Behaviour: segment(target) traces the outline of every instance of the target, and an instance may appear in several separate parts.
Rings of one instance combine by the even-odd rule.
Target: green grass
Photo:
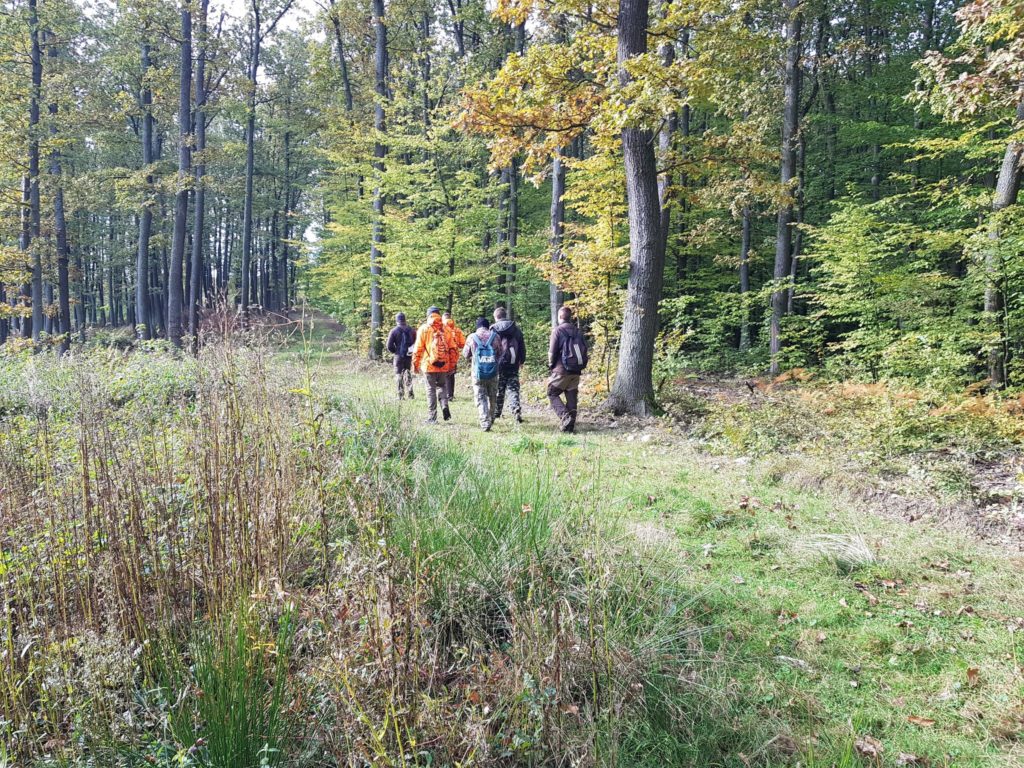
[[[570,440],[559,435],[539,402],[520,428],[502,419],[491,434],[480,433],[465,377],[461,377],[452,423],[427,430],[435,439],[476,456],[482,466],[534,470],[535,464],[552,470],[556,479],[555,496],[567,486],[587,495],[598,512],[647,548],[671,559],[679,588],[701,598],[690,610],[713,629],[699,639],[701,651],[720,663],[697,673],[703,685],[725,687],[716,718],[694,718],[690,744],[711,742],[698,752],[709,765],[779,764],[850,765],[861,762],[853,743],[865,735],[883,743],[882,765],[896,765],[901,754],[923,757],[933,765],[1024,766],[1019,709],[1024,693],[1024,641],[1012,621],[1024,614],[1023,561],[1019,554],[985,546],[965,534],[933,525],[886,519],[839,495],[809,492],[778,483],[757,461],[744,465],[700,453],[690,443],[658,433],[653,441],[627,440],[620,431],[585,427]],[[364,401],[386,401],[387,369],[352,363],[332,352],[319,375],[324,386]],[[861,536],[875,555],[871,563],[847,565],[807,544],[822,533]],[[425,406],[422,399],[397,406],[407,424],[418,424]]]

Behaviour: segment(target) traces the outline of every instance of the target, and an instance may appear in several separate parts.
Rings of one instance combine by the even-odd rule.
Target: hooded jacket
[[[442,318],[444,324],[452,333],[458,348],[462,349],[466,342],[466,333],[456,325],[453,319],[449,317],[448,319]]]
[[[507,319],[494,322],[490,327],[503,341],[503,356],[508,359],[502,361],[501,369],[511,371],[517,371],[525,364],[526,350],[524,336],[518,325],[512,320]]]
[[[407,355],[412,352],[415,343],[416,333],[413,328],[405,322],[401,322],[394,327],[389,334],[386,343],[386,348],[389,352],[397,357],[401,351],[404,343]]]
[[[456,345],[456,340],[451,330],[443,324],[440,313],[434,312],[429,315],[428,320],[418,329],[413,354],[412,366],[415,370],[425,373],[449,373],[454,371],[461,347]],[[429,342],[435,331],[442,333],[448,350],[448,357],[441,366],[430,365],[427,356]]]
[[[503,339],[494,331],[492,326],[490,329],[486,328],[479,328],[473,333],[469,335],[463,349],[462,353],[465,358],[472,360],[479,347],[480,343],[486,343],[490,340],[493,349],[497,360],[500,360],[504,349]],[[476,366],[474,366],[474,378]]]

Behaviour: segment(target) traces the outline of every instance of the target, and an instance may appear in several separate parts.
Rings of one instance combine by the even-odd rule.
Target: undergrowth
[[[325,398],[318,393],[313,356],[289,370],[272,363],[265,344],[210,343],[196,360],[159,350],[95,349],[61,360],[18,353],[0,365],[0,502],[3,600],[0,618],[0,739],[12,759],[26,765],[182,765],[242,768],[285,765],[642,765],[655,753],[696,759],[723,747],[718,739],[702,740],[694,723],[718,707],[692,680],[702,665],[701,617],[666,559],[638,551],[603,518],[598,489],[554,478],[531,448],[514,467],[494,466],[405,428],[394,411]]]

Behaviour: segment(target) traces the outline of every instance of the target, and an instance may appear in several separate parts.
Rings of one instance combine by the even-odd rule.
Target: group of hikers
[[[393,356],[398,399],[413,398],[413,374],[423,373],[427,398],[428,414],[427,423],[436,424],[439,407],[444,421],[451,419],[450,404],[455,398],[455,382],[460,358],[471,362],[472,380],[481,428],[488,432],[505,409],[506,400],[517,423],[523,423],[523,410],[520,392],[520,373],[526,359],[526,347],[523,333],[504,307],[495,308],[492,322],[483,316],[477,318],[475,330],[467,336],[458,326],[450,314],[433,306],[428,309],[426,321],[415,330],[408,323],[404,312],[396,315],[396,324],[387,338],[386,348]],[[552,408],[558,418],[561,431],[571,433],[575,431],[580,377],[589,360],[585,338],[573,321],[572,310],[562,306],[558,313],[558,324],[552,331],[549,345],[547,394]]]

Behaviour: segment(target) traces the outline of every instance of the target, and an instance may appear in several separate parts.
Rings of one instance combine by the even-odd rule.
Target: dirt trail
[[[820,457],[798,452],[760,457],[724,455],[711,452],[691,435],[691,428],[670,417],[642,419],[612,416],[584,398],[576,431],[576,438],[608,440],[627,450],[679,446],[713,472],[726,465],[756,480],[775,475],[779,483],[801,491],[836,496],[870,514],[924,528],[933,526],[966,533],[977,539],[1013,552],[1024,551],[1024,504],[1021,500],[1021,479],[1024,475],[1024,457],[1018,455],[971,466],[970,489],[958,498],[941,498],[933,494],[908,492],[908,477],[899,475],[887,476],[835,460],[823,462]],[[296,332],[303,328],[328,348],[335,364],[373,381],[373,395],[387,399],[394,389],[390,365],[339,352],[337,346],[345,333],[345,327],[320,311],[291,312],[281,325],[292,325]],[[542,378],[523,378],[524,427],[516,429],[508,412],[496,425],[497,435],[511,430],[528,437],[558,435],[558,424],[546,402]],[[680,390],[686,396],[733,405],[763,396],[752,383],[739,379],[714,379],[705,377],[690,383]],[[459,372],[453,423],[460,439],[474,440],[479,429],[469,376]],[[406,406],[417,424],[425,411],[423,383],[417,381],[417,400]]]

